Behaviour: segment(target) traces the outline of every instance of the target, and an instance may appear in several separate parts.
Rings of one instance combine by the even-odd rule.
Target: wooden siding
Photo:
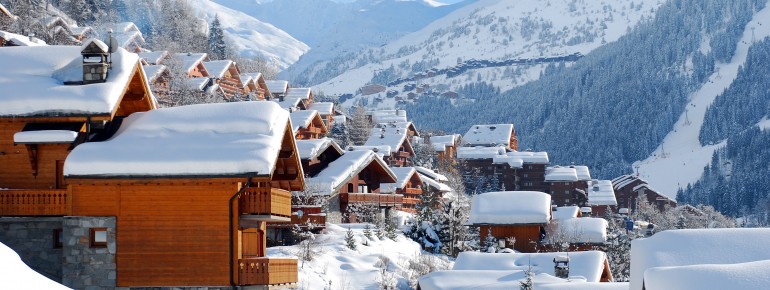
[[[480,241],[484,241],[486,238],[490,228],[491,228],[491,235],[499,240],[511,237],[515,238],[515,245],[508,244],[506,246],[525,253],[532,253],[537,251],[540,238],[541,226],[537,225],[505,226],[489,226],[485,225],[480,227]]]
[[[51,189],[57,187],[57,161],[65,160],[70,151],[68,150],[71,144],[41,144],[37,145],[37,176],[33,175],[33,171],[27,146],[23,145],[14,145],[13,137],[16,132],[21,132],[27,122],[11,119],[0,118],[0,188],[25,189]]]
[[[238,260],[239,279],[238,285],[269,285],[294,283],[298,282],[298,260],[294,258],[248,258]]]
[[[240,213],[250,215],[274,215],[286,217],[291,217],[291,193],[285,190],[274,188],[258,187],[248,189],[240,196]]]

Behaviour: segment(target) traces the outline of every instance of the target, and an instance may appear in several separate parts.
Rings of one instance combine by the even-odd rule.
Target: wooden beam
[[[295,150],[281,150],[279,153],[279,154],[278,158],[285,159],[287,159],[293,157],[295,152],[293,151]]]
[[[298,176],[298,174],[296,173],[285,173],[283,174],[275,174],[272,179],[275,181],[291,181],[295,180]]]
[[[38,148],[37,144],[25,144],[26,149],[27,148],[29,160],[30,160],[32,171],[32,175],[36,177],[38,174],[38,157],[37,159],[38,152]]]

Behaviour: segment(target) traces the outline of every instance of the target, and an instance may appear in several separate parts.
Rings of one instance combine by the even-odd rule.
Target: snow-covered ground
[[[770,36],[770,25],[760,25],[770,19],[770,4],[762,10],[756,13],[751,21],[745,26],[743,34],[739,41],[734,55],[729,63],[716,63],[715,71],[704,85],[690,96],[690,100],[673,129],[664,139],[661,144],[647,159],[634,163],[639,166],[638,171],[641,177],[662,193],[672,198],[676,197],[677,190],[697,181],[701,176],[705,167],[711,160],[714,151],[725,145],[726,141],[711,145],[701,146],[698,136],[704,120],[706,110],[719,94],[729,87],[736,78],[739,69],[746,61],[749,47],[753,44],[752,39],[759,40]]]
[[[410,260],[420,255],[421,251],[419,244],[399,234],[397,241],[386,238],[380,240],[375,236],[372,228],[372,238],[368,239],[363,234],[365,224],[346,224],[342,225],[328,224],[325,232],[315,236],[316,253],[312,261],[299,261],[299,289],[381,289],[380,285],[384,282],[391,285],[396,285],[398,289],[409,289],[407,278],[409,272],[408,267]],[[300,250],[299,246],[268,247],[268,257],[297,257]],[[357,246],[355,251],[347,248],[345,238],[349,227],[354,234]],[[388,261],[385,275],[381,272],[383,261]],[[363,245],[366,239],[368,245]],[[452,268],[448,263],[447,268]]]
[[[21,260],[17,253],[5,245],[0,242],[0,289],[6,289],[23,290],[28,289],[32,290],[47,289],[53,290],[62,289],[70,289],[34,271]]]

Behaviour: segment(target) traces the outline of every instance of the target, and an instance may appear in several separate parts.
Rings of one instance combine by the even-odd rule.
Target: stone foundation
[[[62,228],[63,245],[62,284],[71,288],[91,290],[102,289],[114,289],[116,285],[116,217],[64,217]],[[107,247],[90,247],[90,228],[107,228]]]
[[[37,218],[15,217],[4,217],[0,219],[0,241],[15,251],[28,266],[37,272],[55,281],[62,281],[62,248],[54,248],[54,230],[62,228],[62,217],[41,217]]]

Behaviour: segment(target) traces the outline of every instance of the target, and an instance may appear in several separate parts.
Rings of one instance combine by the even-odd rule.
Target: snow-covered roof
[[[406,112],[405,110],[378,110],[376,111],[369,112],[372,117],[372,121],[374,124],[387,123],[408,122]]]
[[[93,28],[89,26],[81,26],[83,27],[77,26],[69,26],[69,30],[71,31],[72,35],[77,35],[75,36],[84,35],[85,33],[92,32],[93,32]]]
[[[203,62],[203,64],[209,74],[210,77],[219,78],[223,78],[225,74],[230,68],[234,63],[233,61],[229,60],[217,60],[213,61]]]
[[[507,271],[475,270],[455,271],[436,271],[420,277],[419,282],[421,290],[465,290],[472,289],[501,290],[520,289],[521,283],[527,279],[526,274],[524,270]],[[585,280],[578,278],[574,278],[569,280],[558,278],[548,274],[541,273],[535,274],[532,278],[535,289],[539,289],[539,286],[558,283],[571,284],[585,284]]]
[[[330,102],[314,102],[316,103],[311,103],[309,109],[317,110],[322,116],[327,115],[332,115],[334,112],[334,103]]]
[[[313,110],[300,110],[296,111],[290,113],[292,124],[292,129],[295,134],[301,129],[305,129],[309,127],[315,117],[321,118],[317,111]]]
[[[246,74],[239,74],[238,77],[243,87],[247,87],[249,82],[254,83],[254,79],[250,76]]]
[[[473,125],[463,137],[463,143],[467,146],[510,146],[510,141],[514,126],[513,124],[491,124],[489,125]]]
[[[549,160],[547,152],[542,152],[520,151],[515,151],[511,152],[508,152],[505,154],[509,156],[521,158],[525,164],[548,164]]]
[[[447,177],[434,171],[434,170],[430,169],[420,166],[415,166],[414,168],[421,174],[425,175],[437,181],[444,181],[444,182],[448,181]]]
[[[305,179],[307,186],[317,194],[324,195],[328,195],[338,191],[341,186],[350,178],[357,174],[373,162],[377,163],[388,175],[391,181],[395,182],[396,178],[394,174],[383,160],[376,154],[369,150],[363,150],[361,151],[346,151],[345,154],[329,164],[328,166],[315,176]]]
[[[555,276],[554,269],[554,258],[564,256],[569,257],[569,268],[571,277],[581,276],[588,282],[600,282],[603,273],[605,269],[606,253],[599,251],[583,251],[579,252],[561,252],[539,253],[493,253],[471,252],[461,252],[458,256],[452,270],[492,270],[496,271],[507,270],[527,270],[530,265],[534,274],[538,274],[542,273]]]
[[[35,46],[33,47],[7,47],[0,50],[0,61],[3,65],[0,75],[0,86],[4,92],[0,96],[0,116],[73,115],[100,115],[109,114],[114,111],[139,61],[138,55],[120,49],[112,55],[112,68],[105,82],[82,85],[64,85],[65,82],[83,81],[83,62],[81,53],[82,47],[76,46]],[[98,45],[105,45],[101,41],[91,40]]]
[[[437,136],[433,136],[429,137],[429,142],[433,147],[435,151],[440,152],[444,152],[447,147],[455,146],[455,144],[460,135],[457,134],[449,134],[451,135]]]
[[[285,93],[288,88],[288,86],[289,82],[285,80],[266,80],[265,82],[268,89],[271,93],[276,94],[285,94]]]
[[[291,98],[308,99],[310,98],[312,93],[310,88],[289,88],[286,92],[285,98]]]
[[[167,68],[165,65],[145,65],[147,66],[142,66],[143,69],[147,80],[149,81],[147,82],[152,82],[156,80]]]
[[[660,290],[675,289],[680,290],[713,289],[730,289],[753,290],[762,290],[770,288],[770,275],[768,275],[768,269],[770,269],[770,260],[764,260],[751,262],[731,264],[714,264],[651,268],[645,271],[644,276],[644,285],[647,290]]]
[[[576,206],[561,206],[554,209],[551,214],[552,214],[552,220],[566,219],[578,217],[578,215],[580,212],[580,207]]]
[[[293,111],[297,109],[297,107],[301,101],[301,99],[297,98],[284,98],[283,102],[277,99],[273,99],[273,101],[277,103],[282,108],[285,110],[289,111]]]
[[[371,151],[373,152],[382,158],[386,155],[390,154],[391,150],[391,147],[387,145],[380,145],[378,146],[348,146],[348,151]]]
[[[502,146],[496,147],[459,147],[457,150],[457,159],[489,159],[493,158],[497,156],[505,156],[506,148]]]
[[[578,179],[578,180],[585,181],[591,180],[590,171],[588,167],[589,166],[576,165],[572,166],[569,166],[575,169]]]
[[[364,145],[365,146],[389,146],[388,155],[398,150],[405,141],[408,136],[406,130],[397,128],[372,128],[369,137]]]
[[[518,169],[523,168],[524,161],[521,158],[513,156],[503,155],[492,156],[492,163],[495,164],[506,164],[511,168],[516,168]]]
[[[296,140],[297,149],[301,159],[306,160],[313,159],[317,157],[322,153],[329,147],[333,147],[339,154],[343,154],[344,152],[334,140],[329,138],[324,137],[319,139]]]
[[[70,289],[40,274],[26,265],[15,251],[4,244],[0,242],[0,288],[7,289],[48,289],[52,290],[63,289]]]
[[[138,55],[148,63],[152,65],[159,65],[168,54],[168,51],[162,50],[161,51],[145,52],[139,52]]]
[[[43,46],[47,45],[45,41],[33,37],[30,40],[30,37],[4,31],[0,31],[0,38],[2,38],[16,46]]]
[[[608,225],[607,221],[603,218],[581,217],[562,218],[556,219],[557,215],[554,211],[554,219],[549,227],[549,237],[553,237],[558,242],[564,241],[577,244],[588,243],[594,244],[606,242],[607,236],[606,230]]]
[[[537,289],[540,290],[629,290],[629,282],[586,282],[584,283],[555,283],[539,285]]]
[[[613,188],[611,180],[593,180],[590,185],[588,189],[588,202],[592,205],[607,205],[616,206],[617,202]]]
[[[548,224],[551,218],[551,197],[547,193],[532,191],[506,191],[504,192],[492,192],[484,193],[474,196],[472,200],[469,220],[468,224],[496,224],[503,225],[526,224]]]
[[[658,233],[648,238],[636,239],[632,241],[631,254],[631,290],[641,290],[645,271],[651,268],[673,266],[685,266],[703,264],[730,264],[743,263],[764,260],[770,260],[770,252],[766,241],[770,241],[770,228],[730,228],[728,229],[695,229],[669,230]],[[762,272],[767,274],[767,268]]]
[[[430,177],[425,175],[420,172],[419,175],[422,181],[425,185],[433,188],[439,191],[440,192],[449,192],[453,190],[449,187],[449,186],[434,179]]]
[[[16,132],[14,135],[14,143],[24,144],[27,143],[32,143],[36,144],[41,143],[70,143],[74,142],[78,135],[78,132],[67,130],[40,130],[38,131],[28,131]]]
[[[210,79],[206,77],[199,77],[195,78],[191,78],[187,79],[187,83],[189,88],[196,89],[201,91],[204,90],[211,80],[212,79]]]
[[[174,57],[182,61],[182,68],[184,68],[185,72],[189,72],[196,68],[198,64],[208,59],[207,53],[193,53],[187,52],[189,53],[176,53]]]
[[[396,191],[396,189],[401,189],[405,188],[407,184],[413,175],[417,173],[414,167],[390,167],[390,169],[394,174],[396,178],[396,183],[385,183],[381,184],[381,192],[392,193]]]
[[[85,143],[75,148],[67,158],[64,167],[64,176],[115,177],[212,176],[271,175],[281,147],[285,128],[289,120],[289,114],[271,102],[239,102],[233,103],[203,104],[159,109],[141,113],[135,113],[126,118],[117,133],[108,141]]]
[[[570,182],[578,181],[579,179],[575,168],[569,167],[553,166],[555,167],[547,167],[545,174],[545,182],[559,182],[561,181]]]
[[[617,190],[621,189],[632,183],[636,181],[638,181],[642,183],[647,184],[647,181],[638,177],[639,176],[631,175],[622,175],[612,180],[613,186],[614,189]]]

